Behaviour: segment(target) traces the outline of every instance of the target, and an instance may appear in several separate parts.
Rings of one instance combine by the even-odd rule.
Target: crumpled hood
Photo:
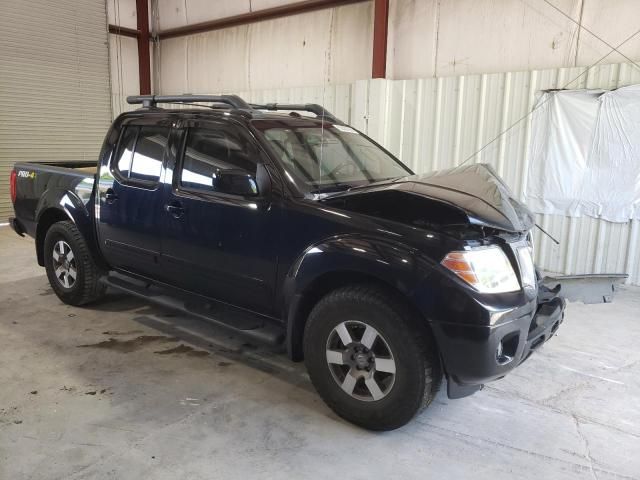
[[[424,174],[410,176],[386,182],[380,182],[367,186],[354,188],[346,192],[331,196],[331,199],[366,195],[375,192],[396,190],[403,193],[416,195],[444,203],[464,213],[469,223],[514,232],[528,231],[535,225],[534,217],[530,210],[515,198],[509,188],[488,164],[472,164],[466,166]],[[397,204],[395,208],[402,209],[402,204]]]

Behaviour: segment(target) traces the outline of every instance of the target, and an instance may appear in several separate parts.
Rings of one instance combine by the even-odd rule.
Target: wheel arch
[[[91,198],[81,199],[77,194],[70,190],[52,188],[45,191],[41,197],[36,210],[36,216],[37,220],[35,240],[37,258],[39,266],[44,266],[44,242],[47,232],[54,223],[61,221],[70,221],[75,224],[87,243],[94,258],[104,268],[106,265],[97,246],[93,218],[88,207],[92,204]]]
[[[41,266],[45,266],[44,259],[44,241],[48,230],[56,223],[62,221],[73,221],[73,219],[64,211],[58,208],[52,207],[42,212],[37,223],[35,241],[36,251],[38,264]]]
[[[427,329],[431,330],[427,320],[414,299],[414,290],[420,279],[429,274],[429,268],[414,253],[410,248],[391,242],[357,236],[336,237],[309,247],[293,265],[285,280],[284,291],[284,316],[287,325],[286,346],[290,358],[295,361],[303,361],[302,342],[304,331],[309,314],[318,301],[333,290],[352,284],[372,284],[404,302]]]

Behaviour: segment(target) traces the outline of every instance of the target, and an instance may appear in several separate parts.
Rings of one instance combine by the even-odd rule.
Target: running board
[[[171,289],[113,272],[99,280],[105,285],[117,290],[140,298],[160,306],[202,319],[254,340],[260,343],[276,346],[283,344],[285,336],[284,328],[265,317],[193,294],[181,291],[174,293]]]

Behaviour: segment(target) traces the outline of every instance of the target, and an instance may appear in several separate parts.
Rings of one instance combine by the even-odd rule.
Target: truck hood
[[[344,192],[333,195],[323,201],[329,204],[341,204],[348,209],[350,205],[357,206],[354,210],[376,215],[366,205],[368,196],[375,203],[374,197],[380,199],[383,193],[387,202],[391,202],[398,216],[397,220],[402,221],[406,215],[404,211],[403,198],[415,208],[417,197],[426,223],[459,223],[462,216],[467,223],[513,232],[527,231],[534,226],[534,217],[530,210],[515,198],[509,188],[488,164],[473,164],[466,166],[380,182],[361,187],[356,187]],[[440,212],[430,217],[434,202],[446,206],[451,218],[447,220],[447,215]],[[387,209],[384,217],[394,220]],[[417,224],[416,220],[412,218],[412,223]]]

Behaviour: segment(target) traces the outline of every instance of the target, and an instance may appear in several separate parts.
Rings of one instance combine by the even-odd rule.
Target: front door
[[[166,186],[164,226],[162,245],[162,270],[174,284],[224,302],[267,314],[271,313],[277,260],[274,254],[275,230],[275,213],[269,206],[269,199],[263,198],[255,180],[258,160],[258,151],[251,137],[231,122],[219,121],[191,121],[184,123],[183,137],[177,158],[171,187]]]
[[[170,120],[162,120],[130,122],[123,126],[118,144],[112,156],[109,167],[103,167],[100,172],[98,186],[98,236],[104,257],[111,266],[149,276],[155,276],[159,268],[160,240],[161,231],[160,227],[162,194],[160,190],[160,177],[170,130]]]

